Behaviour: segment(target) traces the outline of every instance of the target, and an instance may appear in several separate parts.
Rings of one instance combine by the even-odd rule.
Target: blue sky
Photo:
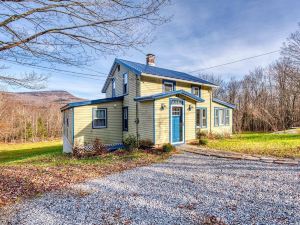
[[[142,49],[146,53],[155,53],[157,66],[187,72],[220,64],[280,49],[283,41],[287,38],[289,34],[297,29],[297,24],[300,20],[300,0],[257,0],[247,1],[227,0],[222,1],[212,0],[208,1],[192,0],[183,1],[174,0],[171,5],[162,12],[167,15],[173,15],[172,21],[160,27],[154,32],[155,38],[153,42]],[[104,97],[101,91],[105,78],[103,74],[99,74],[99,81],[76,77],[66,76],[57,73],[35,70],[37,72],[42,72],[51,75],[46,90],[65,90],[79,97],[92,99]],[[204,71],[208,73],[213,73],[227,79],[233,75],[238,79],[257,66],[265,66],[280,57],[278,52],[270,55]],[[100,57],[90,68],[101,72],[108,73],[115,57],[145,63],[145,55],[135,50],[130,50],[125,54],[113,55]],[[33,70],[32,68],[12,66],[9,70],[15,73]],[[89,73],[91,72],[72,68],[60,67],[61,68],[81,72]],[[21,91],[21,89],[15,89],[12,91]]]

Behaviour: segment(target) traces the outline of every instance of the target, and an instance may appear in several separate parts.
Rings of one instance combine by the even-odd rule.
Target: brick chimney
[[[147,54],[146,57],[146,64],[151,66],[155,66],[155,55],[153,54]]]

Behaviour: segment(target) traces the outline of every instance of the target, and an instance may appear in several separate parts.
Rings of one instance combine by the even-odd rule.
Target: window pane
[[[201,127],[207,127],[207,110],[205,109],[201,109]]]
[[[165,83],[164,86],[165,93],[166,92],[174,91],[173,90],[173,84],[169,83]]]
[[[94,127],[105,127],[106,126],[106,122],[105,119],[94,119]]]
[[[193,94],[197,96],[199,96],[199,88],[197,87],[193,87]]]
[[[219,126],[219,110],[217,109],[215,109],[215,113],[213,114],[215,114],[214,121],[215,126]]]
[[[126,72],[124,75],[124,84],[127,84],[128,82],[128,74]]]
[[[199,127],[200,127],[200,109],[197,109],[196,112],[196,126]]]
[[[223,109],[219,110],[220,114],[219,118],[220,116],[220,124],[223,125],[224,125],[225,120],[224,122],[225,116],[224,118],[225,114],[224,116],[224,110]]]

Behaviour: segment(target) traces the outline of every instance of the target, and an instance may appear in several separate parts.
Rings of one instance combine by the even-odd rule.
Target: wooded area
[[[247,74],[240,80],[232,78],[228,81],[212,75],[202,75],[200,76],[221,85],[219,89],[215,90],[214,96],[229,102],[236,104],[237,108],[234,111],[234,132],[249,131],[274,131],[287,129],[296,126],[300,126],[300,29],[291,35],[283,45],[281,53],[282,57],[272,64],[265,68],[258,67]]]
[[[77,98],[64,91],[48,91],[43,92],[15,93],[10,93],[0,92],[0,142],[22,142],[48,140],[61,137],[61,126],[62,122],[60,107],[70,101],[78,101],[83,99]]]

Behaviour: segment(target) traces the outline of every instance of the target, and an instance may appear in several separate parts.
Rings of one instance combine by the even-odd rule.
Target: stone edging
[[[197,154],[208,156],[212,156],[220,158],[227,158],[237,160],[244,160],[259,161],[269,163],[283,164],[287,165],[296,166],[300,166],[300,160],[295,159],[281,158],[270,157],[255,155],[243,154],[232,152],[226,152],[217,150],[213,150],[202,148],[197,146],[189,145],[183,145],[176,147],[180,150]]]

